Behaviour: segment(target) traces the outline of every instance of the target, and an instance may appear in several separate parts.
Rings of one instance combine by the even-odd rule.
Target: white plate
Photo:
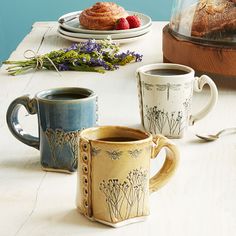
[[[63,23],[59,23],[60,26],[65,29],[72,32],[86,33],[93,34],[109,34],[126,33],[131,32],[138,31],[150,26],[152,22],[151,18],[148,16],[141,13],[131,11],[127,11],[129,15],[138,15],[141,20],[142,24],[140,27],[126,30],[92,30],[86,29],[81,26],[79,22],[79,18]],[[82,11],[78,11],[76,12],[72,12],[64,15],[59,18],[58,21],[62,18],[66,18],[71,16],[78,15],[78,17],[81,12]]]
[[[134,37],[145,34],[151,30],[151,24],[149,27],[142,29],[142,30],[125,33],[109,34],[91,34],[77,33],[68,31],[59,26],[58,29],[59,32],[67,36],[79,38],[84,38],[86,39],[93,38],[97,40],[105,39],[110,36],[112,40],[113,39],[122,39],[127,38]]]
[[[130,43],[138,40],[145,37],[148,34],[146,33],[144,34],[139,36],[127,38],[121,39],[119,39],[111,40],[115,43],[121,44]],[[75,42],[84,42],[88,40],[89,39],[81,38],[74,37],[68,36],[63,34],[58,31],[59,36],[70,41]],[[98,42],[101,40],[95,40]]]

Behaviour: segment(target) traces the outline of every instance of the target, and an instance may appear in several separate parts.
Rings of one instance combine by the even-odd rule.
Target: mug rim
[[[87,88],[81,87],[58,87],[54,88],[51,88],[40,91],[36,93],[35,97],[37,100],[49,103],[55,103],[53,102],[64,103],[70,103],[74,102],[76,103],[92,99],[96,97],[98,97],[97,96],[93,90]],[[69,99],[65,100],[61,99],[49,99],[45,97],[48,95],[55,95],[60,93],[61,94],[69,94],[70,92],[78,94],[80,92],[88,92],[89,94],[87,97],[75,99]]]
[[[174,63],[152,63],[154,64],[150,64],[144,65],[140,67],[136,70],[136,73],[141,73],[148,76],[153,77],[165,78],[172,77],[178,78],[180,77],[182,78],[187,76],[187,77],[191,74],[195,75],[193,74],[195,73],[194,69],[188,66],[180,64]],[[186,72],[188,72],[187,73],[179,75],[159,75],[149,74],[145,72],[148,71],[144,69],[149,68],[148,70],[155,69],[156,67],[159,69],[177,69],[182,70]]]
[[[100,126],[87,128],[83,130],[80,131],[80,137],[86,139],[90,141],[99,143],[104,144],[123,144],[121,145],[130,144],[137,144],[152,141],[153,135],[150,133],[146,131],[140,129],[132,128],[125,126],[108,125],[106,126]],[[110,141],[95,139],[91,139],[87,137],[86,138],[86,133],[87,133],[99,130],[100,129],[118,129],[126,131],[130,131],[138,133],[146,136],[145,138],[128,141]]]

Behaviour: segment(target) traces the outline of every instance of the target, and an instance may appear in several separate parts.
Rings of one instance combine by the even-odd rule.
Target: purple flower
[[[109,64],[104,63],[103,66],[105,70],[112,70],[114,68],[108,65]]]
[[[123,52],[119,54],[115,54],[115,57],[118,58],[122,61],[123,60],[127,57],[127,53],[126,53]]]
[[[89,62],[90,65],[93,66],[102,66],[105,70],[109,70],[116,69],[114,68],[105,61],[99,58],[97,59],[91,58]]]
[[[68,71],[69,70],[69,66],[65,64],[59,64],[58,66],[58,70],[61,71]]]
[[[101,49],[101,45],[95,42],[95,40],[93,40],[89,39],[88,41],[84,42],[83,42],[80,44],[81,48],[80,46],[80,51],[86,53],[90,53],[96,51],[98,51],[98,53]]]
[[[142,59],[143,55],[133,52],[130,51],[128,49],[126,53],[125,52],[119,53],[121,54],[116,54],[115,57],[122,61],[125,60],[127,56],[132,56],[134,58],[136,62],[138,62],[142,61]]]
[[[143,55],[139,54],[140,53],[131,52],[131,54],[134,58],[135,56],[135,61],[137,62],[141,62],[142,60]]]
[[[78,44],[74,43],[68,48],[64,49],[65,53],[66,52],[73,50],[77,50],[78,48]]]

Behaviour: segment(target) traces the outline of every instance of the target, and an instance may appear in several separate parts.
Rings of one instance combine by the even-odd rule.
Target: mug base
[[[184,137],[183,133],[182,135],[171,135],[165,134],[167,135],[164,134],[165,137],[171,139],[180,139]]]
[[[49,172],[54,172],[61,173],[72,174],[75,173],[68,170],[62,169],[47,168],[46,168],[42,166],[42,168],[41,166],[42,170]]]
[[[146,221],[148,217],[148,215],[144,216],[141,216],[128,219],[123,221],[117,222],[116,223],[110,222],[95,218],[96,217],[91,217],[84,215],[83,211],[77,206],[77,211],[91,221],[98,222],[98,223],[102,223],[102,224],[110,226],[114,228],[117,228],[128,225],[129,224],[141,222]]]
[[[142,222],[146,220],[147,220],[148,216],[140,216],[142,217],[137,217],[125,220],[120,222],[114,223],[109,222],[94,218],[93,220],[98,222],[112,227],[117,228],[128,225],[129,224],[135,223]]]

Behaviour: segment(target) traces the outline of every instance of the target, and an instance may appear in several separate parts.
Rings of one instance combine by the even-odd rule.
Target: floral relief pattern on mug
[[[145,213],[145,200],[148,195],[147,187],[148,185],[148,171],[140,169],[135,169],[130,171],[126,177],[125,181],[122,182],[118,179],[113,179],[103,180],[100,184],[99,190],[103,192],[105,199],[106,205],[109,212],[110,220],[112,222],[116,222],[128,219],[134,217],[143,216]]]
[[[73,157],[72,161],[71,166],[76,168],[77,166],[78,147],[78,143],[79,131],[74,131],[66,132],[62,129],[56,129],[54,130],[50,128],[46,128],[45,134],[48,140],[52,157],[54,164],[56,164],[61,161],[59,159],[64,150],[68,150],[72,155]]]
[[[185,100],[183,103],[184,108],[185,112],[186,119],[189,119],[191,107],[191,105],[190,105],[192,101],[191,97],[190,97],[186,99]]]
[[[185,127],[184,125],[186,122],[185,123],[186,118],[182,111],[172,112],[167,112],[163,109],[164,110],[159,110],[158,111],[157,106],[152,107],[148,107],[146,104],[145,109],[145,116],[147,120],[148,130],[149,130],[153,133],[163,133],[163,130],[167,127],[169,134],[172,135],[176,134],[179,135]]]

